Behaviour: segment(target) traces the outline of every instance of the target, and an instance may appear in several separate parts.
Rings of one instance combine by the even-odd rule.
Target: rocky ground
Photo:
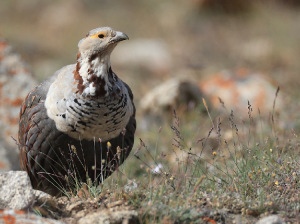
[[[0,223],[51,223],[55,224],[64,223],[72,223],[85,224],[96,223],[100,224],[119,223],[143,223],[143,216],[139,208],[135,208],[129,200],[129,196],[133,197],[134,192],[123,193],[119,198],[112,199],[113,192],[107,190],[94,198],[88,197],[89,194],[67,198],[66,196],[57,197],[53,197],[43,192],[32,189],[30,181],[26,172],[22,171],[12,171],[0,174]],[[296,220],[287,218],[286,215],[274,215],[271,213],[276,213],[274,209],[265,214],[261,214],[257,211],[249,209],[244,209],[242,203],[228,196],[219,201],[217,207],[213,208],[212,198],[208,196],[199,200],[199,209],[198,213],[193,214],[192,221],[198,223],[243,223],[272,224],[295,223]]]

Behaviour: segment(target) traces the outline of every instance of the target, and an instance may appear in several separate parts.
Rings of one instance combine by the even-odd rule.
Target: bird
[[[110,56],[117,44],[129,38],[126,34],[108,27],[99,27],[88,32],[84,38],[79,41],[77,59],[75,64],[65,66],[46,79],[29,92],[20,109],[18,138],[19,156],[22,170],[27,171],[34,189],[41,190],[55,196],[65,191],[67,187],[77,183],[98,182],[108,177],[128,156],[133,146],[136,127],[135,110],[132,89],[113,72],[111,67]]]

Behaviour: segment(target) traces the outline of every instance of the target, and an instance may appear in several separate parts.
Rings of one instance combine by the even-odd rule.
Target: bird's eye
[[[100,38],[104,38],[104,35],[103,34],[99,34],[98,37]]]

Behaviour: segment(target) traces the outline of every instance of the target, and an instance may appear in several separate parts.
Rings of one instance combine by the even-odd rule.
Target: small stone
[[[0,216],[0,223],[11,223],[34,224],[63,224],[63,222],[47,218],[42,217],[33,213],[27,213],[23,211],[18,211],[11,209],[7,210],[5,210],[1,211]]]
[[[25,171],[11,171],[4,173],[0,174],[0,209],[10,208],[11,209],[21,210],[26,208],[33,204],[35,198],[29,177]]]
[[[277,215],[273,215],[269,216],[262,218],[255,223],[257,224],[285,224],[285,223],[282,219],[282,218]]]
[[[200,103],[202,100],[203,95],[198,86],[191,80],[183,78],[173,78],[157,86],[146,94],[141,100],[141,110],[149,114],[154,113],[162,113],[170,110],[168,108],[175,108],[182,104],[188,104],[189,102]]]
[[[76,202],[77,203],[67,205],[66,210],[69,212],[78,212],[84,209],[84,203],[83,201],[80,201]]]
[[[69,201],[68,197],[64,196],[60,197],[56,200],[56,201],[58,205],[63,206],[61,205],[66,205],[70,202]]]
[[[220,103],[220,99],[224,102],[224,107],[234,109],[232,110],[242,116],[249,116],[249,110],[247,107],[247,101],[249,101],[252,106],[251,116],[259,115],[257,107],[263,115],[269,112],[272,108],[277,86],[270,76],[255,72],[249,71],[243,68],[235,71],[221,71],[214,75],[210,75],[207,79],[203,80],[199,83],[200,90],[206,95],[215,109],[223,109],[223,104]],[[275,111],[281,111],[284,107],[284,98],[281,92],[277,97]]]
[[[34,190],[33,193],[35,197],[36,200],[44,199],[48,199],[52,198],[52,196],[42,191],[38,190]]]
[[[106,210],[103,211],[94,213],[93,213],[79,219],[78,224],[88,224],[92,223],[96,224],[109,223],[122,223],[123,220],[128,220],[128,223],[135,224],[139,223],[138,220],[138,212],[133,210],[129,211],[125,211],[127,210],[113,212],[111,213]]]
[[[108,208],[112,208],[113,207],[122,205],[124,203],[123,200],[119,200],[119,201],[112,202],[108,204],[107,205]]]
[[[75,218],[79,218],[78,219],[83,217],[86,213],[86,211],[84,210],[83,210],[79,211],[79,212],[75,214]]]

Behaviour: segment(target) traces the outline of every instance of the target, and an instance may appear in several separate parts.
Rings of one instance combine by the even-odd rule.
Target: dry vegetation
[[[43,79],[64,65],[75,62],[77,43],[89,29],[101,26],[110,26],[127,34],[132,42],[140,38],[163,40],[170,51],[171,63],[165,70],[151,71],[139,66],[133,67],[118,64],[114,65],[114,54],[111,59],[114,71],[132,87],[137,105],[138,130],[136,134],[136,143],[131,155],[123,166],[100,186],[94,186],[92,182],[85,186],[75,182],[69,197],[77,195],[81,198],[97,198],[91,203],[99,209],[102,201],[107,204],[121,200],[126,208],[138,210],[140,222],[157,223],[188,223],[192,222],[215,223],[229,223],[235,219],[235,214],[243,214],[250,223],[256,217],[261,217],[272,213],[281,214],[288,222],[294,222],[299,219],[300,200],[299,179],[299,106],[300,36],[300,7],[273,1],[253,1],[250,7],[243,5],[241,12],[234,7],[233,14],[227,8],[215,7],[207,9],[212,1],[205,1],[205,7],[201,7],[201,1],[194,0],[142,1],[135,0],[114,2],[110,1],[55,1],[43,2],[35,0],[22,1],[12,0],[3,2],[0,9],[0,31],[21,53],[32,66],[39,79]],[[189,112],[185,106],[177,107],[175,112],[159,118],[149,118],[139,112],[139,100],[148,90],[166,79],[179,75],[187,75],[198,81],[222,69],[235,69],[240,67],[263,72],[274,78],[281,88],[278,94],[286,94],[286,105],[276,113],[270,107],[270,113],[253,116],[251,102],[244,102],[249,111],[247,115],[237,114],[225,105],[222,111],[215,111],[207,106],[205,113],[198,106]],[[59,218],[68,213],[54,211],[53,206],[44,206],[48,213],[35,210],[42,215]]]

